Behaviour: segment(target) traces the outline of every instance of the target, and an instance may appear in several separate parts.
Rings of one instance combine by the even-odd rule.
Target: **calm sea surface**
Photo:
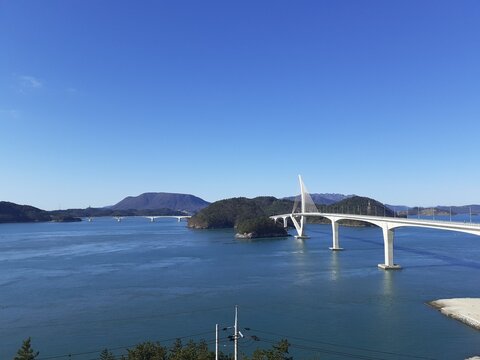
[[[256,347],[271,347],[271,342],[287,337],[292,344],[291,353],[297,359],[405,359],[418,358],[441,359],[462,359],[480,353],[480,332],[444,316],[426,304],[430,300],[455,297],[480,297],[480,237],[452,232],[423,229],[398,229],[395,234],[394,261],[404,267],[399,271],[382,271],[376,266],[383,261],[383,239],[379,228],[340,228],[340,245],[346,249],[342,252],[331,252],[331,227],[326,225],[309,225],[307,231],[311,238],[302,242],[292,237],[272,240],[237,241],[230,230],[189,230],[183,222],[165,218],[152,224],[143,218],[127,218],[118,223],[109,217],[88,222],[74,223],[0,224],[0,359],[12,359],[23,339],[31,335],[33,347],[40,351],[40,359],[96,359],[100,350],[108,346],[117,354],[125,353],[125,348],[145,340],[159,340],[167,346],[175,337],[214,340],[216,322],[222,327],[232,326],[234,305],[239,304],[240,328],[249,327],[239,348],[248,354]],[[223,352],[232,352],[231,343],[223,341]],[[261,342],[252,341],[251,335],[259,336]],[[232,333],[224,331],[220,336],[225,337]]]

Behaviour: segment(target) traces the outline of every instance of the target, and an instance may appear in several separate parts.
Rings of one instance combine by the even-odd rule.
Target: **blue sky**
[[[297,174],[301,173],[310,192],[336,192],[369,196],[388,203],[429,206],[480,203],[480,1],[466,1],[339,1],[185,1],[1,0],[0,13],[0,199],[47,209],[110,205],[126,196],[151,191],[191,193],[210,201],[237,196],[286,196],[298,193]]]

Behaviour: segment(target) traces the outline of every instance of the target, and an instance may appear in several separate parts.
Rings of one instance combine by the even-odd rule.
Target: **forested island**
[[[216,201],[189,219],[188,224],[189,228],[200,229],[235,228],[237,238],[245,238],[288,236],[283,224],[277,224],[267,217],[274,215],[292,213],[294,202],[288,199],[278,199],[274,197],[259,197],[251,199],[242,197]],[[393,217],[395,213],[383,204],[373,199],[366,197],[352,196],[330,205],[317,205],[319,212],[332,213],[343,213]],[[339,224],[347,226],[375,226],[368,223],[343,219]],[[310,217],[307,222],[316,223],[331,223],[328,219],[317,217]],[[287,225],[294,226],[289,219]]]
[[[287,232],[282,225],[274,223],[268,216],[290,212],[292,208],[293,202],[289,200],[281,200],[274,197],[259,197],[252,199],[241,197],[214,202],[188,220],[188,227],[197,229],[235,228],[237,231],[238,236],[247,238],[288,236]]]

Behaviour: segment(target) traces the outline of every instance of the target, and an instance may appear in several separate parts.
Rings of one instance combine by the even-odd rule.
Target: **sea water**
[[[169,346],[176,338],[206,340],[214,349],[215,323],[222,328],[234,325],[234,305],[239,305],[239,326],[244,336],[239,343],[240,351],[249,355],[256,347],[267,348],[284,337],[291,343],[290,354],[296,359],[405,359],[418,358],[441,359],[462,359],[480,353],[480,332],[441,314],[426,303],[434,299],[460,297],[480,297],[480,237],[454,232],[416,228],[403,228],[395,230],[394,261],[402,266],[402,270],[386,271],[377,268],[377,263],[383,263],[383,240],[381,230],[375,227],[340,227],[340,244],[345,251],[331,252],[331,226],[308,224],[309,239],[301,241],[293,237],[272,239],[235,240],[233,230],[193,230],[173,219],[158,219],[153,223],[144,218],[131,218],[118,222],[111,218],[96,218],[92,222],[62,223],[0,224],[0,359],[12,359],[24,339],[31,336],[33,348],[40,351],[39,359],[97,359],[102,348],[108,348],[118,355],[127,353],[125,349],[145,340],[158,341]],[[220,332],[222,352],[233,353],[232,343],[226,339],[233,331],[229,329]]]

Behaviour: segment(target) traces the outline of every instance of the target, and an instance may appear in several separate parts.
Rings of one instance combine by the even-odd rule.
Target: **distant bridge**
[[[163,216],[140,216],[150,220],[151,222],[155,222],[156,219],[161,218],[176,218],[178,221],[179,222],[185,219],[187,219],[191,217],[192,216],[182,215],[167,215]],[[126,216],[115,216],[113,217],[117,222],[121,222],[125,217]],[[89,221],[91,221],[91,218],[89,218]],[[133,217],[137,217],[139,216],[135,216]]]
[[[299,176],[301,194],[301,208],[300,212],[295,212],[295,204],[292,213],[286,214],[276,215],[269,217],[275,221],[282,219],[286,228],[288,219],[291,219],[297,232],[296,238],[303,239],[308,237],[305,233],[305,225],[308,217],[322,217],[330,220],[332,225],[332,232],[333,238],[331,250],[337,251],[342,249],[339,245],[339,221],[344,220],[354,220],[369,223],[377,226],[382,229],[384,242],[384,254],[385,262],[377,265],[383,269],[398,269],[401,267],[393,262],[393,254],[394,230],[401,227],[413,227],[428,228],[461,232],[480,236],[480,223],[466,223],[447,221],[416,219],[388,217],[374,216],[366,215],[326,213],[318,212],[314,203],[307,191],[300,175]]]
[[[182,220],[190,218],[191,216],[182,215],[178,216],[174,215],[167,215],[165,216],[144,216],[145,218],[150,219],[151,222],[154,222],[156,219],[161,218],[176,218],[178,221],[179,222]]]

